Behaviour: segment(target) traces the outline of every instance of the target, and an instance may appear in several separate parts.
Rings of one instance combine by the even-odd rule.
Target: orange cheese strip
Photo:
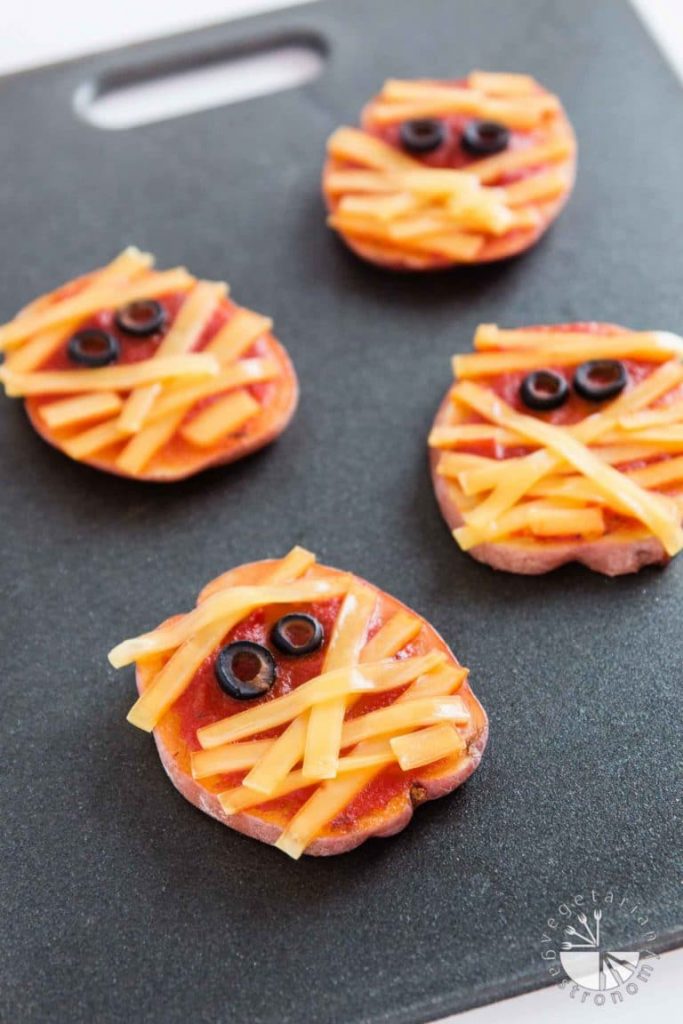
[[[459,386],[459,398],[476,410],[481,415],[486,415],[500,425],[509,426],[530,439],[537,441],[574,466],[585,476],[591,479],[608,498],[616,500],[620,508],[627,507],[631,516],[645,525],[659,538],[668,554],[675,555],[683,546],[683,535],[675,508],[661,496],[651,494],[610,466],[601,462],[572,433],[531,417],[517,414],[499,398],[465,380]]]
[[[184,425],[180,431],[183,438],[197,447],[212,447],[219,441],[237,431],[247,422],[255,417],[261,410],[260,403],[244,389],[225,396],[214,402]]]
[[[290,693],[214,723],[197,731],[197,737],[202,747],[206,749],[251,736],[255,733],[285,724],[315,704],[347,694],[369,692],[384,692],[411,682],[420,675],[442,664],[446,656],[440,652],[431,652],[423,656],[394,661],[388,660],[365,665],[361,668],[347,667],[329,672],[309,680]]]
[[[252,768],[274,747],[274,740],[265,740],[228,743],[213,748],[193,752],[191,757],[193,778],[199,779],[244,768]],[[457,691],[467,676],[467,670],[460,667],[446,666],[420,676],[394,704],[401,705],[408,700],[448,696]],[[355,719],[345,722],[342,737],[342,748],[349,747],[354,733],[347,731],[354,727]],[[270,795],[281,792],[280,783],[276,785],[269,785],[267,791]],[[299,773],[303,781],[299,785],[308,785],[311,781]],[[342,758],[339,762],[339,771],[342,770]],[[253,793],[248,799],[254,803]],[[380,719],[379,726],[382,732],[382,723]]]
[[[508,151],[488,157],[468,166],[468,170],[477,177],[482,184],[491,184],[506,174],[531,167],[541,167],[566,160],[574,154],[575,145],[570,135],[561,135],[547,142],[525,148]]]
[[[237,586],[218,591],[180,619],[117,645],[109,654],[110,663],[116,668],[177,647],[206,626],[237,614],[243,617],[256,608],[272,605],[323,600],[343,595],[348,587],[348,578],[343,574],[332,580],[306,580],[285,585]]]
[[[230,364],[237,360],[260,338],[272,329],[273,323],[271,319],[246,308],[240,308],[210,341],[205,350],[216,356],[219,361],[224,364]]]
[[[172,705],[186,690],[199,667],[243,616],[242,611],[237,609],[190,636],[180,645],[136,702],[128,715],[128,722],[149,732],[153,729]],[[303,548],[295,547],[282,559],[267,570],[263,584],[282,585],[298,579],[315,563],[315,556]]]
[[[568,536],[597,537],[605,533],[604,517],[600,508],[562,508],[550,502],[540,501],[517,505],[500,515],[498,519],[489,523],[486,534],[487,540],[498,540],[504,537],[527,531],[537,537],[564,537]],[[473,527],[466,525],[454,530],[454,536],[462,550],[468,550],[481,542],[479,532]]]
[[[120,307],[138,299],[155,297],[173,292],[185,291],[192,287],[195,279],[182,267],[167,271],[150,273],[139,280],[134,280],[123,286],[114,286],[110,281],[99,287],[84,290],[71,297],[49,306],[32,316],[21,316],[0,328],[0,351],[14,347],[33,335],[67,321],[82,320],[100,310]]]
[[[529,203],[552,199],[565,193],[570,185],[566,174],[558,170],[552,170],[528,177],[505,187],[501,190],[504,194],[505,202],[511,207],[516,207]]]
[[[35,369],[45,362],[61,345],[78,326],[79,317],[40,332],[34,337],[8,352],[5,365],[18,372],[28,372]],[[123,286],[132,280],[140,278],[154,264],[154,259],[150,254],[142,253],[134,247],[129,247],[122,252],[108,265],[94,274],[89,282],[78,294],[82,297],[95,290],[114,288]],[[39,304],[34,303],[20,314],[19,318],[34,315],[39,309],[47,309],[51,303],[41,300]]]
[[[116,459],[116,464],[122,471],[135,475],[141,473],[157,452],[163,448],[175,435],[185,415],[185,410],[171,413],[138,431],[126,445]],[[120,429],[118,421],[116,427]]]
[[[381,170],[419,170],[423,167],[420,162],[415,160],[381,140],[359,129],[344,127],[340,127],[330,137],[327,144],[328,154],[338,160],[353,162],[369,168]]]
[[[266,794],[272,793],[283,781],[300,760],[305,746],[310,717],[316,710],[315,706],[311,711],[303,714],[293,720],[281,735],[274,741],[264,741],[266,749],[243,780],[242,785],[253,790]],[[338,758],[335,764],[335,775],[337,766]],[[213,751],[205,751],[201,753],[210,753]]]
[[[69,371],[52,371],[29,373],[17,373],[4,366],[0,367],[0,381],[4,382],[6,393],[12,397],[49,394],[78,393],[96,391],[127,390],[142,384],[177,378],[197,378],[215,376],[219,373],[219,365],[214,357],[208,354],[193,353],[154,359],[150,359],[124,365]]]
[[[526,350],[498,352],[481,352],[455,356],[453,360],[454,374],[459,380],[463,380],[555,366],[566,366],[577,365],[588,359],[613,359],[636,358],[662,362],[670,360],[673,353],[671,347],[659,344],[655,335],[643,335],[634,334],[615,337],[594,336],[592,341],[558,340],[555,345]]]
[[[365,586],[355,583],[347,593],[336,620],[323,665],[324,672],[357,665],[376,604],[376,592]],[[341,699],[313,707],[309,717],[302,772],[310,779],[334,778],[336,774],[346,705],[345,700]]]
[[[94,420],[107,418],[117,413],[122,407],[122,399],[114,392],[100,392],[57,401],[41,405],[39,412],[40,416],[49,427],[57,429],[75,425]]]
[[[539,87],[534,78],[526,74],[510,73],[494,73],[475,70],[468,75],[468,83],[471,88],[490,95],[511,96],[524,96],[538,93]]]
[[[450,725],[443,724],[433,726],[413,733],[392,738],[389,742],[402,770],[407,771],[424,766],[445,757],[450,757],[457,753],[465,754],[466,750],[466,744],[462,736]]]

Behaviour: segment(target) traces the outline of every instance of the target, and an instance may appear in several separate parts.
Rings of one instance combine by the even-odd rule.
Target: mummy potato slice
[[[389,80],[363,111],[360,129],[341,127],[330,137],[322,187],[330,214],[328,222],[357,254],[374,263],[401,270],[430,270],[462,263],[478,263],[501,259],[520,253],[535,243],[558,215],[573,188],[576,165],[576,145],[573,131],[558,99],[527,75],[474,72],[461,81]]]
[[[105,267],[69,283],[32,303],[0,329],[0,350],[6,353],[0,376],[8,396],[23,398],[32,424],[45,440],[72,458],[111,473],[143,480],[175,481],[215,465],[231,462],[273,441],[285,429],[296,408],[299,384],[287,353],[271,333],[271,320],[230,301],[225,283],[198,280],[183,268],[156,271],[153,258],[130,247]]]
[[[587,323],[505,330],[482,324],[474,336],[475,353],[454,357],[455,381],[438,411],[429,439],[433,484],[443,514],[461,548],[495,568],[518,573],[540,574],[572,560],[610,576],[638,571],[643,565],[666,562],[683,548],[683,364],[683,338],[664,332],[635,332],[610,324]]]
[[[372,836],[391,836],[407,825],[417,804],[447,794],[462,784],[477,767],[487,740],[487,717],[467,684],[467,673],[429,623],[393,598],[354,575],[318,565],[311,553],[296,547],[283,559],[246,564],[217,578],[203,590],[192,613],[170,619],[154,631],[119,645],[109,656],[115,668],[136,662],[139,698],[128,716],[131,723],[153,734],[164,767],[174,785],[191,803],[230,827],[279,848],[296,860],[301,854],[328,855],[348,851]]]

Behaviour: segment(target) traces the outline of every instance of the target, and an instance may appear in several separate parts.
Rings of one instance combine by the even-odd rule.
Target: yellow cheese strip
[[[567,191],[569,182],[566,174],[557,169],[537,174],[506,186],[501,190],[504,194],[505,202],[511,207],[517,207],[528,203],[554,199]]]
[[[237,431],[261,411],[260,403],[245,390],[240,390],[219,399],[195,416],[181,428],[181,435],[185,440],[198,447],[210,447]]]
[[[658,426],[683,421],[683,402],[677,401],[667,405],[630,414],[619,417],[618,424],[622,429],[629,431]]]
[[[392,738],[388,741],[402,770],[407,771],[424,766],[442,758],[451,756],[457,753],[464,754],[466,750],[466,743],[462,736],[450,725],[442,724],[433,726],[417,732]]]
[[[117,467],[124,472],[136,475],[142,472],[156,454],[174,437],[184,418],[185,411],[171,413],[138,431],[128,442],[118,456],[116,462]]]
[[[518,459],[491,461],[485,466],[464,471],[459,477],[459,482],[465,494],[472,495],[496,486],[501,494],[506,489],[511,502],[497,510],[502,511],[525,493],[527,489],[549,472],[555,471],[563,462],[562,458],[546,450]],[[568,428],[568,433],[585,444],[591,444],[611,427],[623,413],[643,408],[683,382],[683,366],[675,362],[668,362],[657,368],[652,374],[630,391],[624,393],[601,412],[588,417],[574,426]],[[616,464],[650,457],[653,453],[645,447],[632,445],[613,448],[595,448],[592,453],[603,461]],[[493,510],[487,510],[494,516]]]
[[[508,426],[527,437],[543,445],[573,465],[585,476],[592,480],[606,497],[617,501],[620,507],[627,507],[631,516],[646,525],[661,541],[668,554],[673,555],[683,546],[683,535],[675,508],[661,496],[651,494],[610,466],[600,461],[575,436],[566,430],[515,412],[499,398],[469,382],[463,382],[459,387],[459,398],[476,410],[481,415],[485,415],[500,425]]]
[[[237,586],[218,591],[174,623],[168,624],[117,645],[109,654],[109,661],[116,669],[148,656],[176,648],[187,639],[211,623],[224,620],[236,614],[243,618],[256,608],[289,603],[305,603],[337,597],[345,593],[350,581],[343,573],[331,580],[307,580],[284,585]]]
[[[635,358],[663,362],[670,360],[673,354],[671,348],[659,345],[655,336],[632,334],[612,338],[595,336],[592,340],[584,342],[560,340],[552,347],[516,351],[475,353],[455,356],[453,360],[454,373],[459,380],[463,380],[527,370],[540,369],[550,366],[573,366],[591,359],[614,359]]]
[[[109,283],[99,288],[88,289],[56,304],[50,306],[33,316],[19,317],[0,328],[0,351],[20,344],[30,336],[51,328],[66,321],[81,320],[103,309],[118,308],[138,299],[152,298],[169,293],[188,290],[194,284],[194,279],[183,267],[166,271],[150,273],[139,280],[134,280],[124,286],[114,287]]]
[[[454,232],[402,241],[400,247],[391,237],[386,226],[370,218],[340,213],[332,215],[328,218],[328,225],[350,237],[362,241],[366,239],[382,242],[393,243],[393,247],[409,253],[430,253],[447,258],[466,261],[474,258],[481,248],[483,240],[480,236]]]
[[[550,497],[567,498],[581,502],[605,503],[606,498],[590,481],[576,476],[548,477],[527,491],[530,497]],[[663,459],[645,467],[627,471],[625,475],[640,485],[649,489],[669,485],[683,481],[683,457]]]
[[[560,108],[557,98],[549,94],[530,94],[496,98],[491,98],[475,89],[446,85],[425,80],[389,80],[384,84],[380,101],[373,104],[370,112],[373,122],[377,124],[395,123],[400,121],[463,114],[487,120],[501,121],[511,128],[529,129],[535,126],[546,114],[555,112]]]
[[[5,365],[18,372],[28,372],[37,368],[50,358],[76,328],[79,322],[79,317],[44,331],[8,352]],[[103,288],[114,288],[123,286],[131,280],[139,278],[153,265],[154,259],[150,254],[142,253],[134,247],[128,247],[109,264],[94,274],[88,284],[77,294],[82,297],[94,290],[98,291]],[[39,310],[49,308],[48,295],[21,312],[18,318],[31,315]]]
[[[298,858],[316,835],[359,793],[367,786],[389,760],[387,755],[387,761],[349,773],[344,772],[346,757],[340,760],[340,778],[322,783],[288,825],[276,845],[294,858]],[[244,787],[237,788],[219,795],[219,800],[227,813],[236,813],[259,802],[259,798]],[[362,758],[372,758],[383,750],[383,741],[364,742],[352,751],[349,757]],[[290,775],[271,798],[295,791],[307,784],[301,773],[295,772]],[[400,703],[409,696],[409,690],[395,702]]]
[[[200,780],[216,775],[229,773],[253,768],[275,745],[274,740],[267,739],[228,744],[208,750],[192,751],[190,755],[192,777],[196,780]],[[303,719],[294,719],[293,726]],[[260,792],[259,788],[250,786],[256,792]],[[244,779],[244,785],[249,776]]]
[[[193,777],[202,778],[234,770],[254,767],[279,741],[267,740],[229,743],[192,754],[192,765]],[[458,689],[467,676],[467,670],[452,666],[446,666],[420,676],[394,704],[401,705],[409,700],[420,698],[448,696]],[[348,747],[353,741],[356,719],[344,723],[341,742],[342,748]],[[400,633],[386,634],[387,644],[379,650],[388,657],[397,650],[396,645]],[[267,779],[263,778],[264,786],[259,788],[259,792],[272,793],[280,790],[280,781],[273,782],[272,774],[268,774]],[[287,741],[287,751],[293,756],[294,745]],[[383,722],[379,720],[378,727],[381,734]],[[300,773],[306,784],[311,780]],[[304,747],[302,743],[299,755],[301,760]],[[350,701],[355,699],[351,694]]]
[[[273,746],[273,740],[266,740],[231,743],[210,749],[193,752],[191,756],[193,778],[199,779],[251,767]],[[398,699],[393,706],[402,706],[409,701],[448,696],[458,689],[467,676],[467,670],[453,666],[446,666],[421,676]],[[301,771],[289,775],[287,779],[269,791],[268,799],[311,784]],[[264,800],[264,796],[256,797],[256,791],[249,792],[249,787],[235,787],[231,792],[230,800],[241,807],[252,806]],[[351,760],[354,753],[339,759],[338,772],[351,771],[363,767],[370,767],[369,763]],[[350,746],[349,736],[354,734],[348,730],[354,728],[355,719],[345,723],[342,744],[343,748]],[[388,754],[383,741],[375,741],[379,748]],[[384,731],[385,723],[380,719],[378,723],[379,733]],[[367,750],[371,745],[365,742],[362,749]],[[296,778],[296,785],[290,785],[292,778]]]
[[[253,582],[258,584],[287,582],[302,575],[315,564],[316,558],[314,554],[299,546],[295,546],[282,562],[278,562],[274,564],[267,562],[257,563],[256,569],[258,574]],[[197,606],[218,592],[235,586],[235,570],[231,570],[212,580],[202,589],[197,600]],[[280,578],[277,574],[285,563],[288,567],[288,575]]]
[[[513,431],[493,426],[487,423],[466,423],[449,426],[437,426],[431,430],[428,440],[429,446],[435,448],[445,448],[456,447],[461,444],[468,444],[484,442],[489,442],[505,446],[527,446],[528,442],[519,434]]]
[[[387,660],[365,665],[361,668],[346,667],[329,672],[307,681],[288,694],[224,719],[198,730],[197,737],[202,747],[207,749],[250,736],[255,733],[283,725],[315,704],[348,694],[369,692],[378,693],[394,689],[411,682],[421,674],[443,664],[447,657],[442,652],[432,651],[425,655],[396,661]]]
[[[385,194],[360,195],[356,194],[344,195],[339,204],[339,209],[344,213],[353,214],[375,218],[381,221],[388,222],[400,215],[413,212],[421,208],[423,204],[420,199],[406,191],[398,191]]]
[[[325,179],[325,188],[332,195],[360,194],[357,198],[380,199],[388,194],[408,194],[417,199],[442,199],[473,194],[479,192],[479,185],[477,177],[469,172],[445,168],[431,168],[420,165],[419,169],[382,171],[362,170],[347,170],[331,172]],[[352,205],[348,212],[364,212],[354,210]],[[392,195],[392,202],[396,201]]]
[[[327,672],[357,664],[377,601],[376,591],[355,582],[347,593],[336,620],[323,664],[323,671]],[[303,764],[303,775],[312,779],[334,778],[336,774],[346,702],[342,699],[313,706],[309,718]]]
[[[227,284],[200,280],[186,296],[176,316],[154,355],[154,359],[190,352],[197,343],[207,324],[227,292]],[[128,398],[121,413],[118,425],[124,433],[137,433],[148,417],[161,390],[160,384],[154,383],[133,392]]]
[[[137,389],[130,394],[127,398],[117,422],[117,426],[123,434],[132,434],[138,432],[147,418],[157,398],[162,391],[162,385],[158,383],[153,383]]]
[[[506,233],[512,226],[514,219],[512,214],[502,204],[496,203],[489,204],[471,202],[468,197],[467,202],[459,199],[453,204],[439,209],[432,209],[415,215],[398,218],[387,225],[387,236],[396,243],[438,235],[451,231],[481,231],[497,236]]]
[[[537,537],[565,537],[570,536],[595,537],[601,536],[606,530],[601,509],[561,508],[552,502],[539,501],[515,505],[496,519],[487,522],[486,541],[495,541],[517,533],[528,532]],[[480,543],[481,534],[476,528],[466,525],[455,530],[453,534],[462,550],[468,550]]]
[[[373,662],[394,656],[416,637],[422,627],[422,621],[405,610],[399,610],[383,625],[369,642],[363,648],[361,661],[366,662]]]
[[[403,703],[398,702],[349,721],[344,725],[343,740],[344,747],[381,736],[394,735],[425,725],[429,725],[441,721],[447,721],[466,726],[470,717],[466,705],[458,695],[451,697],[426,697],[407,701]]]
[[[539,87],[534,78],[526,74],[510,73],[494,73],[479,71],[473,71],[468,76],[468,83],[471,88],[490,95],[511,96],[524,96],[538,93]]]
[[[366,167],[381,170],[419,170],[422,166],[420,162],[411,158],[401,151],[359,129],[344,127],[340,127],[328,139],[327,148],[328,154],[336,159],[356,163]]]
[[[159,449],[173,437],[189,409],[199,400],[210,395],[230,390],[243,384],[271,379],[281,373],[276,360],[252,359],[242,361],[199,385],[189,387],[185,384],[170,387],[157,402],[151,415],[149,426],[143,428],[120,455],[117,464],[127,472],[139,473]],[[63,443],[68,454],[77,459],[83,459],[108,446],[123,440],[127,437],[115,421],[76,436]]]
[[[492,350],[515,351],[529,349],[545,352],[558,350],[563,351],[608,342],[618,345],[624,344],[626,356],[630,346],[639,346],[632,351],[643,352],[643,358],[657,357],[661,353],[667,353],[669,358],[683,354],[683,340],[674,334],[653,331],[647,332],[624,331],[616,334],[606,335],[588,331],[562,331],[519,329],[503,329],[494,324],[480,324],[474,335],[474,347],[478,352]]]
[[[381,767],[369,767],[323,783],[289,822],[275,845],[290,856],[296,859],[301,855],[310,843],[331,820],[359,793],[368,785],[381,769]],[[361,756],[368,752],[369,744],[362,743],[352,752],[356,756]]]
[[[468,170],[477,177],[482,184],[491,184],[506,174],[533,167],[539,167],[563,161],[572,156],[575,145],[570,135],[560,135],[546,142],[520,149],[511,150],[485,158],[468,166]]]
[[[241,783],[246,787],[265,794],[270,794],[282,783],[302,757],[306,744],[307,730],[310,717],[317,709],[327,705],[316,705],[309,713],[305,713],[294,719],[281,735],[273,742],[266,741],[267,749]],[[335,760],[335,775],[337,765]]]
[[[272,329],[273,323],[271,319],[246,308],[240,308],[218,332],[207,345],[206,350],[212,354],[223,364],[228,364],[237,360],[260,338]]]
[[[225,637],[244,616],[243,610],[238,609],[213,622],[184,641],[173,654],[133,706],[127,718],[130,723],[146,731],[151,731],[159,722],[166,712],[185,691],[204,660],[211,655]],[[295,547],[283,558],[267,570],[263,584],[280,585],[295,581],[305,573],[315,563],[315,556],[303,548]],[[222,588],[225,593],[229,588]]]
[[[0,381],[4,382],[7,394],[12,397],[47,394],[74,393],[133,389],[136,385],[177,378],[197,378],[215,376],[219,373],[219,364],[212,355],[200,353],[156,358],[123,365],[81,370],[26,373],[16,373],[4,366],[0,367]]]
[[[48,426],[54,429],[62,428],[109,417],[116,414],[122,407],[122,399],[114,392],[100,392],[57,401],[41,405],[39,412],[41,417]]]
[[[183,384],[168,386],[155,405],[151,420],[182,409],[189,411],[195,403],[210,396],[230,391],[248,384],[270,381],[281,375],[280,365],[276,359],[266,358],[250,358],[240,360],[222,370],[216,377],[191,386]]]
[[[122,434],[115,421],[110,420],[82,432],[69,439],[62,441],[63,448],[67,455],[76,460],[83,460],[99,452],[124,440],[127,435]]]

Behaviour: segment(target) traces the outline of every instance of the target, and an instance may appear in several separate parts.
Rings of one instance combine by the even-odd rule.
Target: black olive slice
[[[403,122],[400,127],[400,140],[403,148],[412,153],[424,154],[435,150],[442,145],[446,138],[446,127],[442,121],[435,119],[421,119]]]
[[[628,376],[625,366],[621,361],[605,359],[584,362],[576,369],[573,381],[574,388],[577,394],[589,401],[598,402],[613,398],[622,392],[628,382]]]
[[[138,337],[145,337],[155,333],[163,327],[166,319],[165,310],[159,302],[151,299],[136,300],[117,310],[115,316],[115,321],[119,329],[128,334]]]
[[[539,370],[526,375],[520,387],[520,397],[526,406],[536,411],[548,411],[558,408],[566,402],[569,395],[569,387],[564,377],[554,371],[548,370]]]
[[[227,645],[221,649],[217,657],[214,668],[216,678],[222,690],[229,696],[239,700],[248,700],[260,697],[267,693],[275,683],[276,669],[275,662],[270,652],[260,644],[249,641],[239,641]]]
[[[112,335],[99,329],[87,329],[74,334],[69,341],[67,349],[68,355],[72,361],[91,368],[103,367],[117,360],[120,352],[118,340]]]
[[[307,654],[319,648],[324,640],[324,632],[323,627],[319,620],[309,614],[299,613],[292,613],[282,617],[275,623],[271,635],[271,640],[274,646],[283,653],[294,656]]]
[[[472,155],[481,156],[487,156],[503,151],[508,147],[510,139],[510,131],[506,126],[498,122],[474,120],[465,125],[461,138],[462,148]]]

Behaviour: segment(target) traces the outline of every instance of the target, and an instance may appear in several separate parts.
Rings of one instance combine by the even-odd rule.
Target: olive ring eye
[[[164,309],[159,302],[149,299],[142,299],[133,301],[117,310],[115,316],[115,321],[119,329],[123,332],[136,337],[145,337],[155,333],[163,327],[166,318]]]
[[[116,338],[107,332],[97,329],[86,329],[75,334],[70,338],[67,348],[68,356],[72,361],[91,368],[103,367],[117,360],[120,352],[119,344]]]
[[[322,624],[313,616],[302,613],[292,613],[282,617],[275,623],[271,635],[271,640],[274,646],[283,653],[296,656],[307,654],[319,648],[324,641],[324,632]]]
[[[526,375],[520,387],[520,397],[526,406],[532,409],[540,411],[548,411],[558,408],[567,401],[569,394],[569,387],[564,377],[552,370],[539,370]]]
[[[446,138],[446,127],[442,121],[435,119],[420,119],[403,122],[400,127],[400,140],[404,149],[412,153],[423,154],[431,152],[443,144]]]
[[[625,366],[621,361],[605,359],[589,361],[582,363],[575,372],[573,383],[574,389],[579,396],[589,401],[596,402],[604,401],[617,396],[626,386],[628,382],[628,376]]]
[[[214,670],[216,678],[222,690],[229,696],[239,700],[249,700],[263,696],[273,687],[276,675],[276,667],[272,654],[260,644],[249,641],[239,641],[227,645],[220,650],[215,663]]]
[[[474,120],[467,123],[464,128],[461,139],[462,148],[472,155],[485,156],[499,153],[508,147],[510,139],[510,131],[506,126],[498,122]]]

